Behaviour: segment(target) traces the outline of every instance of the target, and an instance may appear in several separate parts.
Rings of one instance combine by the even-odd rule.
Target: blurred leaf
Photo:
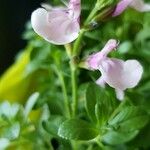
[[[150,145],[150,141],[149,143],[150,137],[150,121],[148,125],[147,123],[147,126],[143,129],[142,129],[136,138],[132,140],[129,144],[131,147],[133,146],[137,148],[140,147],[144,149],[149,149]]]
[[[50,118],[46,121],[43,122],[43,126],[45,130],[53,136],[57,137],[58,135],[58,131],[59,127],[65,120],[66,119],[62,116],[58,116],[54,115],[55,116],[50,116]]]
[[[133,44],[129,41],[125,41],[119,45],[118,52],[122,54],[124,54],[128,52],[130,49],[131,51],[132,45]]]
[[[121,131],[125,132],[137,130],[142,128],[148,123],[149,117],[147,113],[139,108],[139,107],[132,106],[128,106],[124,108],[123,109],[123,110],[116,115],[113,119],[109,121],[109,125],[114,126],[112,127],[118,128],[119,131]]]
[[[10,142],[9,141],[7,138],[0,138],[0,149],[3,150],[8,147]]]
[[[38,108],[39,108],[45,104],[46,103],[47,103],[49,108],[51,114],[52,113],[53,115],[57,115],[55,114],[59,115],[63,114],[63,110],[64,110],[63,106],[62,95],[60,92],[51,89],[51,92],[47,91],[49,92],[44,92],[41,94],[40,95],[37,102],[35,107]],[[55,93],[56,91],[57,93],[57,94]]]
[[[14,118],[17,114],[19,110],[20,106],[19,105],[14,103],[15,104],[10,104],[10,103],[6,101],[0,104],[0,116],[7,118],[8,120],[11,119],[9,120],[13,119],[14,119]]]
[[[25,116],[26,118],[32,110],[39,96],[39,93],[37,92],[35,93],[33,93],[29,98],[25,106],[25,112],[24,110]]]
[[[26,75],[27,76],[31,74],[40,69],[46,70],[46,69],[50,67],[50,63],[51,63],[49,56],[50,58],[50,46],[47,42],[40,40],[38,42],[39,45],[36,47],[34,47],[32,51],[30,56],[31,60],[29,64],[28,62],[28,64],[25,71]],[[42,48],[42,52],[41,50]]]
[[[97,135],[98,137],[99,131],[96,129],[90,124],[89,123],[79,119],[71,119],[69,120],[68,120],[61,124],[58,131],[58,135],[63,138],[73,140],[90,140],[96,137]]]
[[[26,51],[22,52],[19,57],[14,64],[7,69],[5,73],[1,76],[0,81],[0,100],[4,100],[5,99],[11,101],[20,101],[20,102],[24,100],[26,93],[27,87],[28,89],[29,78],[25,78],[25,69],[27,65],[29,62],[30,50],[30,46]],[[19,88],[19,93],[18,91]]]
[[[138,133],[137,129],[136,131],[126,132],[124,132],[120,133],[122,132],[110,131],[103,136],[102,137],[103,142],[104,142],[111,145],[117,145],[122,144],[129,141],[135,137]]]
[[[136,37],[136,41],[139,42],[143,42],[147,39],[150,38],[149,31],[150,33],[150,29],[149,28],[145,28],[139,32]]]
[[[4,137],[10,139],[8,140],[13,140],[19,137],[20,131],[20,126],[19,122],[17,122],[13,123],[10,127],[7,128],[6,127],[2,135]]]

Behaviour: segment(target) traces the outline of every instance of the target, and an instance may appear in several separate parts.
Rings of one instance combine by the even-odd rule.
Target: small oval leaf
[[[71,119],[69,120],[68,120],[61,124],[58,131],[58,135],[63,138],[73,140],[90,140],[96,137],[97,135],[98,137],[99,131],[95,128],[89,123],[85,121],[78,119]]]

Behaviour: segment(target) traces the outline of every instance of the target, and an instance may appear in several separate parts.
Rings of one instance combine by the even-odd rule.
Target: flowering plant
[[[150,23],[149,18],[150,4],[140,0],[70,0],[63,3],[57,0],[53,0],[48,4],[43,4],[31,14],[31,20],[27,25],[27,30],[22,37],[28,40],[28,44],[24,51],[19,55],[16,61],[4,74],[0,80],[0,100],[3,101],[0,105],[0,121],[1,125],[0,129],[0,149],[17,149],[22,150],[26,149],[55,150],[94,150],[141,149],[146,149],[150,148],[149,138],[150,139],[149,119],[150,111],[149,92],[150,88],[149,67],[149,36],[150,38],[149,29]]]

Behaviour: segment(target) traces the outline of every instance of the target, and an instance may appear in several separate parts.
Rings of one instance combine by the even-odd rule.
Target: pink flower
[[[118,99],[121,100],[124,98],[124,90],[126,90],[128,88],[132,88],[136,86],[142,77],[143,69],[140,63],[136,60],[129,60],[125,61],[118,59],[113,58],[109,58],[107,57],[108,53],[117,48],[118,44],[118,42],[117,41],[112,39],[113,40],[109,40],[103,49],[99,52],[88,57],[87,62],[89,69],[94,70],[99,70],[101,73],[101,77],[95,82],[99,85],[103,87],[104,87],[106,83],[110,86],[114,88],[115,88],[116,94]]]
[[[61,7],[53,7],[46,5],[45,4],[46,8],[39,8],[32,13],[31,18],[31,23],[34,30],[37,34],[41,36],[46,40],[51,43],[58,45],[63,45],[71,42],[75,40],[78,36],[80,30],[79,19],[81,10],[80,7],[80,0],[70,0],[70,1],[67,8]]]
[[[146,4],[145,5],[144,0],[120,0],[120,1],[117,5],[115,11],[114,11],[112,16],[117,16],[121,14],[127,7],[130,7],[140,12],[143,12],[150,11],[150,4]]]

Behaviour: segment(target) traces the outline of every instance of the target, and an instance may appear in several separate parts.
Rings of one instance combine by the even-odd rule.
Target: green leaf
[[[149,33],[150,31],[149,27],[147,27],[145,28],[139,32],[138,33],[136,37],[136,41],[139,42],[143,42],[148,38],[150,37]]]
[[[106,106],[102,103],[100,105],[98,102],[95,106],[95,114],[99,125],[102,126],[105,122],[107,119],[107,114],[108,114]]]
[[[147,116],[149,115],[143,115],[135,117],[123,122],[123,123],[120,124],[120,130],[127,131],[131,131],[143,128],[148,122],[149,117]]]
[[[12,124],[9,128],[5,128],[3,135],[2,133],[3,137],[7,138],[11,140],[13,140],[19,137],[20,131],[20,126],[19,122],[16,122]]]
[[[140,129],[144,127],[147,123],[149,119],[149,117],[146,112],[141,109],[138,107],[133,106],[129,106],[124,108],[123,109],[123,110],[116,115],[113,119],[109,121],[109,125],[113,126],[117,128],[119,128],[120,131],[132,131]]]
[[[68,120],[61,124],[58,131],[58,135],[63,138],[73,140],[90,140],[96,137],[97,135],[98,137],[99,132],[98,130],[94,128],[91,124],[85,121],[78,119],[71,119],[69,120]]]
[[[96,120],[95,111],[95,106],[98,100],[99,102],[100,98],[100,91],[101,91],[99,86],[93,83],[89,84],[89,85],[86,92],[86,108],[89,118],[94,122],[96,122],[97,118]]]
[[[150,141],[149,143],[150,139],[150,121],[149,124],[148,123],[146,127],[143,128],[145,129],[142,129],[135,139],[130,142],[129,145],[136,147],[136,148],[141,147],[141,150],[143,148],[144,149],[148,149],[150,146]]]
[[[7,119],[8,120],[9,119],[13,119],[17,114],[19,110],[19,104],[10,104],[10,103],[6,101],[4,102],[0,105],[0,116]]]
[[[120,132],[110,131],[103,136],[102,137],[103,142],[104,142],[111,145],[115,145],[122,144],[129,141],[135,137],[138,133],[138,130],[130,132]]]
[[[65,120],[65,118],[61,116],[59,116],[53,115],[55,116],[50,116],[49,120],[43,122],[43,126],[45,130],[49,133],[54,136],[58,136],[58,131],[60,124],[62,124]]]

